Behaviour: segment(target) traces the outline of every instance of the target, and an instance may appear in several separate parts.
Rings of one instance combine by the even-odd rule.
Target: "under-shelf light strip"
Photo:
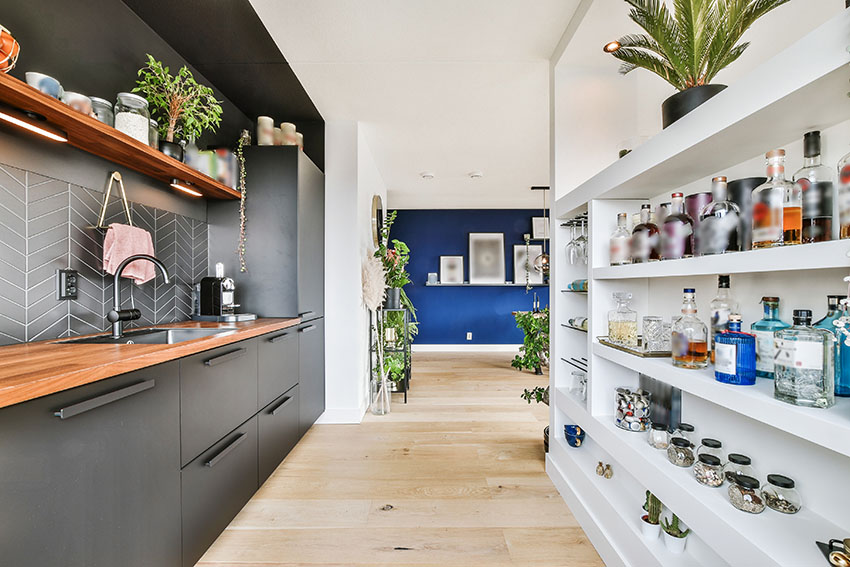
[[[0,106],[0,119],[6,122],[40,135],[51,140],[64,143],[68,141],[65,133],[46,124],[42,125],[34,123],[32,118],[25,113],[4,105]]]

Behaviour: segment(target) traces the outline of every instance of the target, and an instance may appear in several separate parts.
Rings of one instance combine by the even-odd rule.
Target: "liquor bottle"
[[[838,186],[839,230],[839,238],[843,239],[850,238],[850,152],[838,162]]]
[[[827,295],[828,310],[826,315],[812,326],[829,331],[836,337],[834,368],[835,382],[834,392],[836,396],[846,397],[850,396],[850,346],[846,345],[843,336],[838,333],[834,322],[847,314],[846,308],[841,304],[841,300],[846,299],[846,295]]]
[[[793,179],[802,195],[802,242],[807,243],[828,241],[832,239],[833,199],[832,171],[821,163],[821,139],[819,130],[805,133],[804,140],[804,166],[794,174]]]
[[[708,363],[708,328],[697,316],[697,307],[695,299],[695,290],[691,288],[685,288],[682,309],[682,316],[675,320],[672,326],[672,361],[674,366],[693,369],[705,368]]]
[[[775,341],[774,332],[790,327],[790,325],[779,319],[779,297],[763,297],[761,301],[764,308],[764,317],[751,325],[751,329],[757,340],[756,345],[757,350],[756,375],[759,377],[773,379],[774,374]]]
[[[610,249],[610,265],[614,266],[619,265],[630,264],[630,234],[626,227],[627,217],[627,213],[619,213],[617,228],[610,238],[609,251]]]
[[[737,251],[741,250],[739,227],[741,212],[737,204],[727,199],[727,177],[715,177],[712,181],[712,192],[713,200],[700,211],[700,222],[697,228],[696,241],[698,254],[702,255],[719,254],[729,251]]]
[[[826,408],[834,406],[834,346],[835,338],[831,332],[811,327],[812,311],[803,309],[793,311],[794,323],[792,327],[775,332],[776,349],[775,366],[775,398],[788,403],[805,407]]]
[[[799,235],[802,223],[802,209],[801,204],[795,209],[793,205],[794,184],[786,180],[784,175],[785,159],[785,150],[780,149],[771,151],[766,154],[767,166],[767,181],[752,191],[752,199],[752,233],[752,249],[780,246],[784,244],[784,232],[788,230],[789,236],[793,241],[795,229]],[[787,194],[789,206],[785,208]]]
[[[732,297],[730,289],[730,275],[720,275],[718,278],[718,288],[717,295],[711,300],[710,307],[711,343],[711,361],[715,362],[714,343],[716,335],[727,330],[728,326],[728,322],[730,314],[738,312],[738,302]]]
[[[732,313],[729,317],[728,330],[717,334],[715,338],[716,357],[715,368],[715,380],[725,383],[739,385],[753,385],[756,381],[756,339],[754,335],[741,332],[741,315]]]
[[[659,227],[663,225],[664,221],[671,211],[672,207],[672,203],[670,202],[659,204],[656,210],[656,223]]]
[[[658,227],[652,222],[650,206],[648,203],[641,206],[640,223],[634,227],[631,238],[631,255],[632,263],[643,263],[660,259],[660,237]]]
[[[684,258],[692,256],[693,219],[684,212],[683,193],[673,193],[670,213],[665,219],[661,231],[661,257],[665,260]]]

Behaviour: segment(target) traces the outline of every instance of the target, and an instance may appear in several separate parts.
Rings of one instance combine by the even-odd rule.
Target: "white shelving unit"
[[[668,319],[680,309],[682,287],[695,287],[703,320],[719,274],[732,274],[733,292],[741,305],[746,327],[761,316],[758,301],[762,295],[780,295],[785,320],[796,307],[812,308],[817,318],[826,310],[825,294],[847,291],[842,279],[850,269],[850,240],[614,267],[608,265],[608,238],[616,226],[616,212],[637,213],[641,203],[666,196],[675,191],[731,170],[763,175],[749,164],[770,148],[794,145],[808,130],[822,129],[825,140],[838,138],[844,148],[850,137],[850,10],[843,11],[684,118],[558,200],[552,220],[551,437],[546,469],[607,565],[705,565],[806,567],[827,564],[815,543],[850,534],[850,494],[845,487],[850,467],[850,398],[838,398],[835,406],[827,410],[796,407],[774,399],[771,380],[760,379],[754,387],[737,387],[716,382],[712,368],[697,371],[675,368],[667,358],[642,358],[599,344],[595,337],[607,334],[607,311],[615,307],[610,295],[616,291],[631,291],[638,315],[661,315]],[[727,451],[750,455],[762,483],[768,473],[783,473],[794,478],[803,498],[803,511],[790,517],[768,509],[757,516],[738,511],[729,503],[726,486],[712,490],[697,483],[691,470],[670,465],[664,452],[649,447],[645,435],[618,429],[613,418],[616,387],[636,388],[643,375],[681,391],[682,420],[695,424],[697,437],[718,437]],[[648,544],[640,535],[640,508],[647,488],[692,529],[685,555],[670,555],[660,540]],[[586,211],[589,217],[589,266],[568,264],[562,252],[570,234],[559,223]],[[574,368],[566,359],[588,359],[588,388],[586,400],[570,392]],[[581,448],[569,447],[563,437],[563,424],[579,424],[588,436]],[[594,474],[597,461],[613,463],[615,476],[608,481]],[[579,293],[566,290],[572,280],[589,277],[589,292]],[[587,334],[568,326],[569,317],[588,316]],[[833,154],[847,153],[835,144]]]

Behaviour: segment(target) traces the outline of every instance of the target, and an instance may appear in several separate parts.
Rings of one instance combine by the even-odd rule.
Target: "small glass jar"
[[[730,499],[730,503],[736,508],[742,511],[754,514],[759,514],[765,509],[764,497],[760,488],[760,482],[754,478],[746,475],[736,476],[735,482],[729,483],[728,494]]]
[[[142,97],[132,93],[123,92],[117,94],[117,101],[114,107],[114,127],[118,130],[146,145],[149,145],[149,126],[150,116],[148,108],[148,101]]]
[[[108,101],[104,99],[96,97],[90,97],[92,105],[92,110],[94,113],[97,120],[112,127],[114,124],[114,118],[113,105]]]
[[[802,507],[802,501],[800,496],[796,489],[794,480],[783,475],[775,474],[769,474],[767,477],[768,484],[764,487],[763,494],[766,505],[772,509],[785,514],[794,514],[800,511]]]
[[[697,455],[708,454],[716,457],[723,463],[725,463],[725,456],[722,450],[722,443],[716,439],[708,438],[702,438],[701,443],[696,452]]]
[[[734,453],[730,453],[728,456],[728,460],[723,470],[725,479],[730,482],[734,482],[737,476],[749,476],[755,478],[759,478],[751,464],[751,459],[745,455]]]
[[[669,436],[667,424],[653,422],[652,427],[648,435],[648,441],[650,446],[656,449],[667,449],[669,445]]]
[[[671,439],[674,437],[678,437],[686,439],[691,443],[691,448],[695,447],[695,444],[693,442],[695,429],[693,425],[686,423],[680,423],[674,431],[670,434]]]
[[[158,124],[155,120],[151,119],[149,121],[149,145],[153,148],[157,149],[159,145],[159,129]]]
[[[608,335],[611,342],[625,346],[633,347],[637,347],[638,343],[638,335],[637,312],[633,310],[628,306],[633,294],[626,292],[614,292],[613,297],[617,304],[617,308],[608,312]]]
[[[651,408],[651,393],[645,390],[639,389],[632,391],[626,388],[616,388],[615,411],[615,424],[622,429],[635,432],[645,432],[650,428],[651,424],[650,416]]]
[[[695,459],[691,444],[689,440],[681,437],[673,437],[667,449],[668,460],[673,464],[680,467],[687,468],[693,465]]]
[[[698,459],[693,468],[695,477],[698,482],[709,487],[718,487],[722,485],[724,481],[723,470],[723,466],[719,458],[713,455],[704,453],[698,455]]]

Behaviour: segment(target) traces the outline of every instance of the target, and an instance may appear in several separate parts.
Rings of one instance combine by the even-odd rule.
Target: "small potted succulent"
[[[183,149],[176,140],[186,141],[199,138],[205,130],[214,130],[220,125],[222,109],[212,89],[196,82],[191,71],[185,65],[173,76],[168,67],[149,54],[147,64],[138,71],[137,85],[132,91],[146,97],[154,119],[158,122],[160,138],[159,148],[163,153],[182,161]]]
[[[686,546],[687,538],[691,529],[686,529],[682,530],[682,526],[680,526],[680,519],[673,513],[670,519],[666,518],[662,519],[662,527],[664,534],[664,539],[665,547],[673,553],[680,554],[684,552]]]
[[[648,490],[646,492],[646,500],[643,509],[646,513],[641,518],[642,522],[641,526],[643,538],[648,541],[654,541],[658,539],[661,530],[660,517],[662,509],[662,504],[659,499]]]

